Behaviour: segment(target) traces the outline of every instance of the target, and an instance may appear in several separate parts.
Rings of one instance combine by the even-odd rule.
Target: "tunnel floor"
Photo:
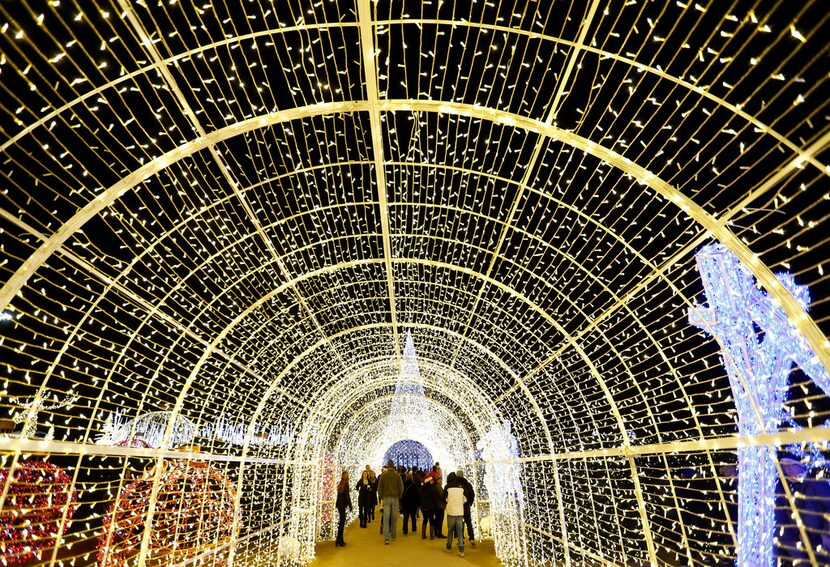
[[[496,556],[492,540],[476,541],[476,548],[471,547],[465,540],[465,557],[461,558],[458,554],[457,544],[454,540],[452,556],[444,551],[446,539],[425,540],[421,539],[420,530],[421,526],[419,518],[417,534],[404,535],[400,532],[403,518],[399,518],[397,539],[389,545],[384,545],[383,537],[379,534],[379,513],[377,519],[365,529],[361,529],[356,521],[347,526],[344,535],[346,547],[336,547],[333,541],[321,542],[316,547],[317,558],[311,563],[311,567],[352,567],[356,565],[370,565],[374,567],[418,565],[440,566],[449,565],[471,565],[479,567],[495,567],[501,565]],[[446,535],[446,524],[443,531]]]

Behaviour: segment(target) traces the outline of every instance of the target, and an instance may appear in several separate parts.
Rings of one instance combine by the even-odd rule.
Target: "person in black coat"
[[[404,482],[404,492],[401,498],[401,509],[403,516],[403,534],[408,535],[408,521],[411,517],[412,532],[417,534],[417,528],[416,517],[419,505],[419,484],[415,482],[412,473],[408,473]]]
[[[435,532],[435,512],[438,506],[433,484],[434,480],[434,476],[427,476],[421,484],[419,494],[419,502],[421,511],[423,515],[422,524],[422,539],[426,539],[426,531],[429,525],[429,538],[434,540]]]
[[[368,471],[363,471],[362,475],[355,488],[358,492],[358,501],[360,528],[366,528],[369,519],[370,511],[372,504],[372,495],[375,490],[374,485],[370,480]]]
[[[372,488],[370,496],[370,503],[368,521],[370,524],[375,518],[375,510],[378,504],[377,492],[378,482],[377,476],[375,472],[370,469],[369,472],[369,480],[371,484]]]
[[[442,480],[442,476],[435,476],[433,489],[436,495],[437,507],[434,516],[434,526],[435,536],[441,538],[447,537],[442,533],[445,516],[446,500],[447,496],[445,491],[441,484]]]
[[[337,492],[336,507],[339,514],[339,519],[336,546],[345,546],[346,544],[343,538],[346,516],[346,507],[351,511],[353,509],[350,495],[349,476],[348,472],[344,470],[342,473],[341,480],[337,487]]]
[[[464,504],[464,521],[466,525],[469,544],[473,547],[475,547],[473,524],[471,516],[471,506],[475,498],[475,492],[472,485],[464,476],[463,471],[459,470],[455,472],[457,480],[463,489],[466,500]]]

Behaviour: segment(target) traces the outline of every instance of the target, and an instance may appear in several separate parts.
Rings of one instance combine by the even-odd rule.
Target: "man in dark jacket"
[[[471,505],[474,501],[475,497],[475,492],[471,483],[465,478],[462,470],[458,470],[456,473],[456,477],[463,489],[466,500],[464,504],[464,521],[466,525],[468,538],[470,546],[475,547],[475,545],[473,526],[471,515]]]
[[[423,481],[420,487],[419,500],[421,511],[423,515],[422,526],[422,539],[426,539],[426,530],[429,529],[429,535],[430,539],[434,539],[435,533],[435,511],[437,508],[437,504],[435,492],[433,488],[434,477],[428,475]]]
[[[386,469],[381,476],[378,482],[378,496],[383,504],[383,516],[382,521],[385,544],[389,544],[390,540],[395,541],[397,534],[397,522],[399,514],[399,503],[400,499],[403,494],[403,483],[401,477],[395,469],[393,462],[389,459]]]

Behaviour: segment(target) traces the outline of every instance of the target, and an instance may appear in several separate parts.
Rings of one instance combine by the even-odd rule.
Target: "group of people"
[[[416,469],[396,468],[390,459],[379,478],[367,464],[354,490],[358,492],[358,514],[361,528],[366,528],[375,518],[375,510],[378,504],[382,504],[380,532],[386,545],[396,540],[398,516],[403,515],[402,533],[408,535],[410,525],[413,534],[417,534],[417,519],[420,511],[422,515],[421,539],[447,538],[445,551],[452,552],[453,537],[457,539],[460,556],[464,556],[464,526],[471,546],[475,547],[471,508],[475,498],[475,491],[461,470],[449,473],[446,479],[446,484],[442,486],[443,476],[440,464],[436,463],[429,472]],[[341,480],[338,485],[336,506],[339,513],[339,519],[336,546],[346,546],[343,536],[347,509],[352,510],[351,491],[348,472],[343,471]],[[448,529],[446,535],[442,533],[445,515]]]

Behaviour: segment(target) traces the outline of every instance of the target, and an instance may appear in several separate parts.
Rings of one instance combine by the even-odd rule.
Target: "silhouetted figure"
[[[437,462],[430,474],[434,479],[434,488],[436,495],[437,506],[435,516],[435,537],[446,537],[442,532],[444,521],[446,502],[446,497],[442,485],[442,477],[440,473],[440,468]]]
[[[337,496],[336,505],[339,515],[338,529],[336,542],[336,546],[345,546],[346,544],[343,538],[346,518],[346,507],[351,511],[353,509],[350,495],[349,476],[348,472],[344,470],[342,473],[341,480],[337,487]]]
[[[423,515],[422,524],[422,539],[426,539],[426,530],[429,529],[429,538],[434,540],[436,526],[435,525],[435,512],[438,506],[436,499],[436,494],[434,488],[434,476],[427,475],[422,482],[419,492],[419,502],[421,511]]]
[[[371,483],[372,487],[370,495],[371,501],[370,501],[368,521],[370,524],[375,518],[375,510],[378,504],[377,490],[378,480],[376,473],[373,470],[369,469],[369,479]]]
[[[417,528],[416,517],[419,505],[419,486],[414,481],[412,473],[407,473],[404,483],[404,491],[401,500],[401,508],[403,516],[403,528],[402,530],[404,535],[408,535],[408,525],[411,517],[412,533],[417,533]]]
[[[471,506],[475,498],[475,492],[472,485],[464,476],[463,471],[457,470],[455,474],[464,491],[465,499],[463,516],[465,525],[466,525],[469,542],[472,547],[475,547],[474,533],[471,515]]]

